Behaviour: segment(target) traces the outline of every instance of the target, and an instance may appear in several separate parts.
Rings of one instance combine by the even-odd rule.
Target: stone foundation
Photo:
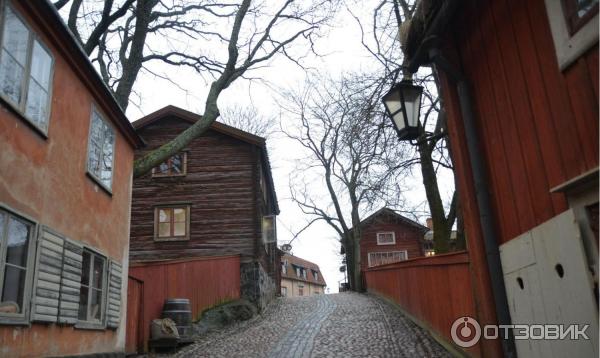
[[[278,290],[275,282],[262,267],[258,262],[240,264],[240,269],[241,281],[240,279],[241,291],[241,296],[256,305],[260,312],[265,308],[270,301],[274,299]]]

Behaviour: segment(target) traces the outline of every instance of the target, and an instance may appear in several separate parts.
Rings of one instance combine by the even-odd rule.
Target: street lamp
[[[396,83],[382,99],[388,115],[392,121],[396,130],[400,140],[407,140],[411,141],[419,137],[419,120],[421,103],[421,99],[423,91],[423,87],[414,85],[411,80],[406,80]]]

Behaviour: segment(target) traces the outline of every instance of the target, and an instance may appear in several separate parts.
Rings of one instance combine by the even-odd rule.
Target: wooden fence
[[[449,344],[457,348],[452,342],[450,329],[453,323],[458,317],[467,316],[477,319],[470,276],[468,252],[460,252],[412,259],[396,263],[375,267],[365,271],[365,280],[368,291],[393,301],[419,324],[424,326]],[[478,344],[462,351],[471,356],[481,356],[481,348]]]
[[[127,334],[128,346],[135,346],[135,342],[142,342],[143,350],[147,351],[147,343],[150,336],[150,324],[153,319],[160,318],[165,299],[172,298],[186,298],[190,299],[193,320],[197,320],[205,309],[226,301],[240,298],[240,256],[229,256],[223,257],[201,258],[182,260],[136,264],[132,264],[129,269],[130,280],[128,289],[137,293],[130,298],[139,302],[128,303],[127,323],[129,328],[137,327],[133,320],[141,321],[141,327],[137,329],[128,329]],[[135,312],[141,306],[140,313]],[[143,287],[142,293],[137,292]],[[130,306],[133,312],[128,312]]]

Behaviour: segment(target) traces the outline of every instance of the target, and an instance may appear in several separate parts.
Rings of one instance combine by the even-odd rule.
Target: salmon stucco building
[[[128,260],[129,220],[134,149],[142,144],[120,107],[62,21],[51,3],[44,1],[0,1],[0,185],[0,357],[64,356],[98,354],[120,354],[124,351],[125,331],[124,317]]]

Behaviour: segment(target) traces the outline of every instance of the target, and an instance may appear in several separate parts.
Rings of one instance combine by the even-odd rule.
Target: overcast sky
[[[148,73],[141,73],[135,88],[141,97],[139,106],[130,105],[126,113],[132,121],[168,105],[174,105],[201,114],[209,85],[199,75],[188,69],[180,67],[161,67],[156,71],[168,76],[177,86]],[[340,9],[331,30],[326,38],[321,39],[317,44],[317,50],[325,56],[303,60],[303,65],[334,76],[344,71],[371,69],[375,66],[373,58],[360,44],[360,29],[346,9]],[[236,104],[255,106],[261,114],[280,116],[280,111],[275,101],[278,95],[272,85],[284,88],[296,88],[303,83],[306,73],[297,66],[289,61],[279,58],[271,63],[269,67],[254,73],[269,82],[271,87],[260,83],[239,80],[230,88],[223,92],[219,100],[219,107],[222,108]],[[292,232],[302,228],[310,218],[304,216],[290,199],[288,183],[296,161],[304,155],[301,147],[279,133],[267,138],[273,175],[281,213],[278,218],[278,240],[280,245],[289,241],[292,237]],[[344,274],[339,271],[341,257],[337,234],[326,223],[317,223],[301,234],[292,244],[292,253],[319,265],[331,293],[338,291],[338,282],[344,279]],[[421,187],[418,170],[415,170],[415,179],[408,184],[412,190],[408,194],[409,199],[414,205],[425,202],[425,195]],[[358,7],[353,7],[352,12],[369,21],[376,2],[364,2]],[[451,198],[452,177],[447,176],[442,181],[444,198]],[[296,120],[283,114],[281,118],[283,123]],[[314,192],[321,190],[320,183],[315,183]]]

